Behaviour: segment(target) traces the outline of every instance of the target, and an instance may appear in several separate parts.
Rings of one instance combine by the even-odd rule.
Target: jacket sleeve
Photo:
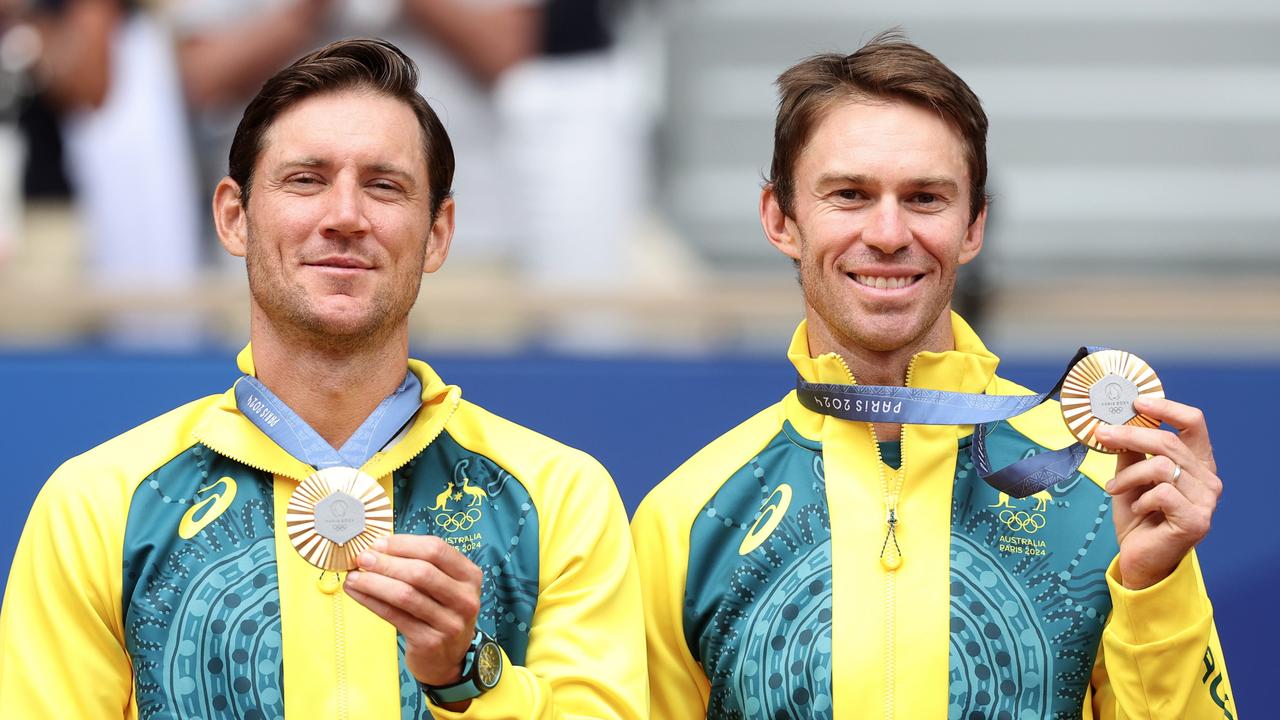
[[[504,653],[502,675],[496,687],[471,702],[466,711],[454,712],[430,705],[431,714],[438,720],[468,720],[588,718],[648,719],[649,711],[639,579],[624,509],[611,478],[599,464],[589,459],[568,482],[554,482],[543,499],[533,498],[539,509],[540,559],[539,594],[530,632],[525,666],[513,665]],[[558,474],[564,478],[572,471],[561,468]]]
[[[74,459],[55,473],[37,497],[22,534],[12,563],[0,617],[0,716],[9,720],[56,718],[122,718],[129,714],[132,701],[132,670],[124,645],[121,611],[121,547],[124,522],[110,502],[91,496],[84,487],[100,479],[74,470]]]
[[[1127,720],[1133,718],[1235,719],[1236,709],[1210,604],[1194,551],[1189,554],[1168,578],[1145,590],[1127,590],[1120,582],[1115,560],[1106,574],[1114,607],[1102,636],[1102,642],[1091,680],[1093,717],[1101,719]]]
[[[654,718],[692,718],[705,716],[710,694],[710,684],[702,668],[689,650],[683,627],[683,610],[689,548],[689,527],[663,511],[662,495],[654,493],[639,507],[633,520],[632,531],[639,563],[644,602],[644,622],[646,627],[650,690]]]

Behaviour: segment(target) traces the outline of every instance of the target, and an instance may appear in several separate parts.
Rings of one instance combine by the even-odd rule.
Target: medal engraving
[[[321,569],[340,572],[355,569],[357,556],[377,539],[390,534],[393,528],[392,502],[374,479],[354,468],[346,467],[331,467],[319,471],[300,484],[291,494],[286,513],[286,524],[291,542],[305,560]]]
[[[1138,387],[1127,378],[1113,374],[1108,374],[1092,386],[1089,391],[1091,413],[1101,421],[1113,425],[1123,424],[1133,418],[1136,413],[1133,408],[1133,402],[1138,396]]]
[[[344,545],[363,531],[365,527],[365,516],[363,504],[346,493],[338,491],[330,495],[315,506],[315,531],[323,537],[339,545]]]

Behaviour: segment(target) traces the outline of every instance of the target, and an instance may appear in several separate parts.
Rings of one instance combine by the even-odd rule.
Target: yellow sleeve
[[[654,718],[692,718],[705,716],[710,694],[710,684],[701,666],[690,653],[683,629],[683,609],[689,546],[689,527],[664,514],[661,494],[654,492],[638,509],[632,523],[633,537],[639,562],[643,597],[652,708]]]
[[[1237,713],[1210,604],[1194,551],[1189,554],[1168,578],[1145,590],[1128,590],[1120,583],[1115,559],[1108,570],[1107,577],[1114,608],[1105,628],[1091,683],[1093,717],[1103,720],[1123,720],[1131,718],[1234,719]]]
[[[512,665],[504,653],[504,670],[497,686],[473,701],[464,712],[453,712],[430,705],[431,714],[438,720],[471,720],[581,718],[645,719],[650,718],[639,580],[624,509],[610,476],[599,464],[583,455],[572,453],[587,462],[565,462],[550,470],[553,483],[529,489],[539,510],[540,558],[539,596],[533,618],[525,666]]]
[[[768,407],[707,445],[655,487],[637,509],[632,521],[632,533],[639,565],[643,597],[651,698],[653,717],[661,720],[705,717],[712,689],[703,667],[690,651],[683,624],[692,526],[701,511],[732,473],[764,449],[781,430],[785,417],[782,402]]]
[[[134,715],[131,665],[124,646],[121,607],[122,544],[125,518],[118,501],[110,502],[100,490],[111,481],[89,472],[76,472],[74,459],[54,474],[35,501],[16,550],[0,612],[0,717],[12,720],[58,718],[122,718]]]

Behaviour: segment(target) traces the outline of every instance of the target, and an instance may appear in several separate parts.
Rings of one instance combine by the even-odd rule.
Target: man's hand
[[[1166,578],[1207,532],[1224,485],[1216,474],[1216,466],[1203,413],[1196,408],[1164,399],[1139,398],[1134,403],[1135,410],[1178,429],[1176,433],[1158,429],[1123,426],[1101,425],[1096,432],[1096,438],[1108,448],[1119,450],[1116,476],[1105,488],[1113,498],[1113,514],[1120,547],[1119,566],[1122,584],[1129,589],[1146,588]]]
[[[445,686],[459,682],[466,652],[472,640],[480,605],[482,571],[465,556],[439,537],[402,534],[380,539],[358,558],[360,570],[348,574],[344,588],[352,598],[392,624],[406,640],[405,658],[408,669],[422,683],[433,686]]]

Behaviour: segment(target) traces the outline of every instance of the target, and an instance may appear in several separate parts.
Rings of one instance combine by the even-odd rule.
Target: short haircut
[[[986,143],[988,121],[979,100],[966,83],[932,54],[907,41],[901,31],[884,31],[850,56],[829,53],[812,56],[786,70],[776,81],[780,96],[776,120],[772,164],[768,181],[784,213],[793,216],[795,164],[818,124],[830,109],[841,102],[864,100],[905,102],[936,113],[956,131],[963,141],[970,178],[970,222],[974,221],[989,200],[986,191],[987,166]]]
[[[229,175],[241,187],[241,201],[247,207],[252,185],[254,168],[262,151],[265,134],[280,114],[308,97],[347,89],[365,89],[406,103],[413,110],[421,129],[430,193],[430,213],[433,220],[444,200],[450,196],[455,163],[451,141],[438,117],[418,91],[418,71],[413,61],[391,43],[379,39],[359,38],[338,41],[308,53],[268,79],[247,107],[235,133],[229,154]]]

